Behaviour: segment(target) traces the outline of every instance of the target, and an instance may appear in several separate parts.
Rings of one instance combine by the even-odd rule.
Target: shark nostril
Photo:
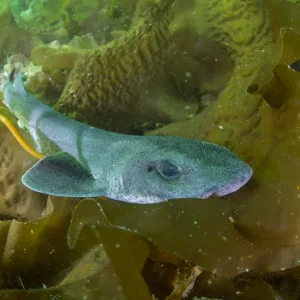
[[[149,163],[146,167],[146,170],[149,172],[153,172],[156,168],[157,167],[157,163],[153,162]]]
[[[147,166],[147,171],[150,172],[154,171],[155,169],[155,167],[151,165],[152,166]]]

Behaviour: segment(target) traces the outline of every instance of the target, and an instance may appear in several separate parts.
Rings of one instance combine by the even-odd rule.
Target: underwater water
[[[0,120],[7,125],[0,125],[0,299],[72,299],[77,300],[118,299],[192,299],[274,299],[292,300],[300,297],[300,63],[300,2],[295,0],[39,0],[0,0]],[[110,132],[153,140],[153,136],[180,137],[212,143],[226,148],[253,169],[251,180],[240,179],[234,190],[231,185],[228,194],[200,199],[184,197],[156,203],[141,204],[115,200],[108,197],[70,197],[37,192],[22,184],[22,176],[43,157],[63,149],[51,137],[61,135],[60,143],[68,145],[72,138],[58,120],[48,131],[49,137],[38,131],[30,132],[30,126],[44,123],[40,115],[31,114],[24,108],[29,98],[22,91],[21,82],[30,95],[68,118]],[[56,177],[56,184],[67,189],[73,184],[79,191],[81,180],[88,180],[73,160],[67,166],[68,175],[73,181],[65,183],[51,168],[40,177],[38,172],[35,178],[43,188]],[[103,139],[103,152],[119,161],[139,145],[112,156],[114,149]],[[158,171],[176,178],[176,165],[164,160]],[[132,180],[131,196],[143,203],[143,198],[134,193],[137,182],[141,182],[142,177]],[[111,172],[109,168],[98,172],[110,183]],[[224,175],[209,171],[205,176],[214,180]],[[210,153],[205,151],[199,159],[209,164]],[[43,141],[47,140],[46,146],[39,148],[36,135]],[[59,169],[66,161],[60,160],[51,165]],[[13,108],[6,104],[15,99],[19,101]],[[92,152],[88,143],[81,153]],[[188,194],[190,180],[182,187]],[[151,193],[151,185],[145,183],[145,189]],[[22,148],[22,143],[27,145],[30,153]],[[32,117],[32,123],[28,122],[24,115]],[[18,84],[16,71],[21,70]],[[134,168],[129,162],[128,169]]]

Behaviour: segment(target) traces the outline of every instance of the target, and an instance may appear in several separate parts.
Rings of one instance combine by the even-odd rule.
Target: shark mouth
[[[234,182],[230,184],[227,184],[219,189],[217,192],[213,193],[213,194],[222,197],[220,196],[224,196],[234,192],[238,190],[246,184],[250,179],[252,175],[252,171],[251,174],[249,176],[245,177],[240,180]]]
[[[208,198],[212,196],[217,196],[221,197],[232,193],[238,190],[246,184],[250,179],[253,173],[254,172],[250,172],[247,176],[243,176],[240,180],[235,180],[234,182],[230,183],[228,183],[225,185],[216,190],[216,188],[215,186],[209,189],[201,198],[204,199]]]

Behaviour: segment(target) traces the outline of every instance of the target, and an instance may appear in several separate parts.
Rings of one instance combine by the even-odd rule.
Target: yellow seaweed
[[[0,211],[2,215],[7,216],[14,217],[18,219],[27,219],[31,220],[40,217],[41,214],[45,206],[46,197],[45,196],[32,191],[23,186],[21,182],[21,177],[24,173],[36,160],[23,150],[8,130],[7,128],[1,125],[0,132],[0,168],[1,172],[0,181]],[[11,115],[6,112],[2,107],[1,112],[6,118],[10,119]]]
[[[78,238],[82,228],[85,225],[90,225],[97,237],[100,243],[103,243],[106,251],[111,261],[115,271],[122,286],[126,299],[153,299],[144,280],[141,275],[141,271],[149,254],[149,244],[143,239],[129,232],[125,232],[110,225],[100,204],[96,200],[88,199],[83,200],[77,205],[72,217],[71,223],[68,232],[68,244],[73,248]],[[127,276],[129,272],[131,276]]]
[[[219,43],[225,48],[234,62],[234,67],[231,77],[215,102],[188,121],[174,123],[148,133],[148,135],[174,135],[209,141],[225,146],[237,154],[254,168],[270,149],[271,145],[270,137],[272,130],[272,114],[260,95],[251,95],[247,92],[248,88],[261,73],[270,75],[273,64],[272,58],[274,47],[270,22],[267,9],[261,1],[243,1],[235,0],[230,2],[224,1],[220,3],[210,2],[205,5],[206,16],[212,41]],[[261,135],[261,143],[255,145],[254,141],[257,135]],[[202,9],[203,5],[195,3],[195,9]],[[197,23],[191,23],[197,32]],[[251,154],[247,149],[252,148]]]
[[[165,0],[161,2],[162,12],[159,5],[155,6],[157,15],[146,18],[143,24],[131,29],[127,34],[95,50],[82,55],[77,61],[71,72],[62,94],[54,108],[61,112],[81,116],[91,125],[128,132],[128,119],[132,119],[132,115],[138,116],[141,121],[144,117],[149,120],[151,115],[156,110],[147,105],[147,110],[143,107],[146,103],[137,101],[148,94],[149,81],[163,72],[163,67],[170,52],[171,39],[168,27],[170,20],[169,6],[171,6],[173,1]],[[164,120],[167,118],[159,117]]]
[[[297,30],[281,29],[281,36],[276,36],[265,55],[261,56],[250,68],[259,67],[243,81],[242,74],[248,74],[247,69],[236,73],[234,78],[242,80],[221,94],[217,103],[189,121],[170,125],[155,133],[170,135],[174,134],[212,141],[227,146],[252,164],[255,169],[255,176],[249,185],[233,195],[219,199],[200,200],[190,199],[175,200],[157,205],[138,206],[106,200],[84,200],[76,207],[68,234],[68,242],[72,249],[68,250],[65,237],[72,206],[64,206],[65,200],[58,197],[54,202],[62,202],[62,206],[57,205],[58,220],[54,217],[50,201],[45,219],[23,223],[15,221],[0,224],[0,236],[4,251],[2,267],[15,273],[15,262],[20,262],[21,273],[47,270],[49,264],[58,265],[65,259],[64,280],[55,280],[58,286],[34,291],[0,291],[1,299],[31,299],[35,297],[72,297],[76,299],[111,296],[113,291],[118,300],[131,293],[138,286],[144,300],[150,295],[140,274],[146,259],[151,253],[149,244],[141,236],[151,241],[160,248],[173,253],[178,257],[220,275],[229,278],[252,269],[264,273],[295,267],[299,264],[300,209],[298,203],[300,192],[299,172],[300,150],[299,138],[300,130],[299,122],[300,108],[298,104],[300,75],[287,66],[299,57],[299,36]],[[244,286],[240,295],[229,294],[232,299],[276,299],[271,287],[260,278]],[[59,254],[51,258],[49,243],[43,245],[48,238],[50,243],[63,245],[53,247]],[[253,92],[246,89],[251,81],[257,85]],[[95,260],[95,253],[101,253],[100,266]],[[126,278],[129,270],[133,270],[133,278]],[[125,291],[113,289],[120,283]],[[114,280],[112,274],[115,270],[120,277]],[[207,281],[203,275],[203,283],[207,289]],[[22,261],[25,252],[29,261]],[[238,291],[228,284],[229,291]],[[241,59],[236,66],[246,61]],[[30,254],[23,249],[32,250]],[[202,296],[201,289],[197,296]],[[265,59],[264,65],[259,64]],[[83,279],[85,271],[87,278]]]
[[[56,299],[71,299],[75,300],[90,299],[113,299],[124,300],[126,299],[121,288],[117,288],[120,284],[110,263],[109,259],[103,250],[103,246],[99,245],[86,252],[76,261],[74,263],[71,270],[66,270],[63,279],[53,286],[47,286],[44,282],[40,287],[33,289],[28,289],[26,285],[20,286],[20,289],[4,289],[0,290],[0,295],[1,299],[31,300],[32,299],[47,299],[51,300]],[[18,278],[22,278],[20,275]]]
[[[273,53],[272,64],[273,73],[272,71],[267,77],[265,73],[255,80],[255,86],[250,86],[248,91],[254,94],[261,94],[271,107],[280,108],[289,97],[286,93],[286,89],[282,81],[284,77],[278,75],[278,68],[276,71],[277,65],[284,65],[288,66],[300,58],[300,50],[299,52],[298,47],[300,40],[300,35],[296,31],[291,28],[282,28],[279,33],[276,44],[277,48]]]
[[[14,220],[11,222],[2,258],[2,267],[8,268],[11,272],[15,270],[26,272],[26,270],[47,265],[51,259],[56,260],[59,256],[60,249],[64,249],[66,247],[66,243],[58,242],[66,233],[66,227],[71,208],[74,204],[73,198],[59,198],[51,197],[47,202],[46,209],[39,219],[25,222]],[[52,233],[59,228],[59,230],[54,237]],[[56,240],[57,242],[52,245],[51,240]],[[37,253],[39,253],[39,257],[37,260]],[[47,236],[48,238],[48,242],[45,241]],[[24,255],[26,256],[26,260],[23,259]],[[54,251],[52,255],[48,254]]]
[[[121,203],[116,207],[108,201],[101,204],[109,221],[114,225],[141,234],[158,246],[207,269],[227,277],[231,277],[251,269],[263,272],[269,272],[297,266],[299,258],[299,208],[298,201],[300,186],[298,182],[298,165],[300,152],[298,116],[300,112],[298,103],[299,91],[299,75],[282,63],[275,68],[276,75],[285,88],[286,98],[280,109],[274,109],[267,104],[260,95],[247,95],[247,83],[244,91],[238,89],[234,100],[225,97],[226,93],[222,94],[216,104],[201,113],[190,121],[171,125],[156,131],[163,134],[173,134],[213,141],[228,146],[252,164],[255,168],[255,176],[247,187],[223,199],[196,200],[188,199],[148,206],[131,206]],[[298,57],[290,54],[295,44],[290,34],[284,43],[270,44],[268,56],[276,50],[275,57],[266,62],[267,68],[262,71],[264,76],[271,74],[279,52],[279,61],[290,61]],[[252,81],[260,73],[256,70],[252,75]]]
[[[72,69],[74,66],[76,61],[80,55],[80,52],[76,51],[76,52],[69,49],[60,49],[48,47],[43,45],[39,45],[32,50],[31,55],[31,61],[36,65],[41,65],[45,68],[54,69],[54,70],[63,68],[64,69]]]

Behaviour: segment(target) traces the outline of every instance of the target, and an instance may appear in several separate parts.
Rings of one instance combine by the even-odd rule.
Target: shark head
[[[224,196],[236,191],[248,182],[252,175],[253,171],[247,164],[239,159],[234,153],[223,147],[210,143],[177,137],[145,137],[142,143],[138,141],[137,144],[132,143],[131,149],[122,155],[120,155],[120,162],[116,164],[116,169],[113,169],[109,177],[111,188],[107,196],[117,199],[129,202],[144,203],[152,203],[164,201],[169,199],[188,198],[199,198],[203,199],[213,196]]]

